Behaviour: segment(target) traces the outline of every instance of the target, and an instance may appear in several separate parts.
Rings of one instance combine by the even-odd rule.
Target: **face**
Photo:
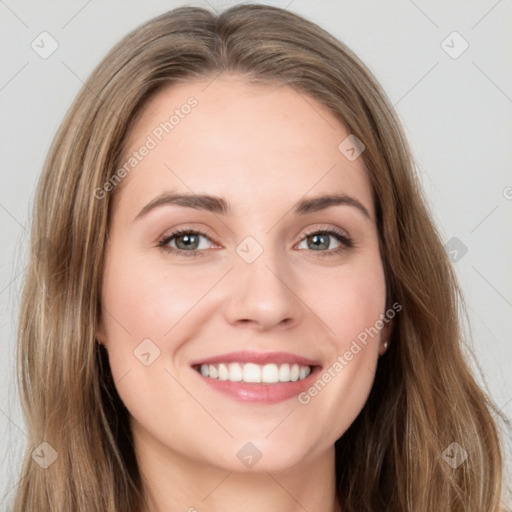
[[[286,87],[250,85],[233,76],[222,76],[212,81],[183,83],[162,90],[147,103],[132,130],[125,149],[126,174],[115,193],[102,290],[102,320],[96,334],[107,350],[116,388],[128,410],[136,444],[166,460],[195,463],[231,471],[281,470],[333,453],[333,445],[359,414],[369,394],[386,329],[381,329],[385,306],[385,279],[380,254],[371,189],[361,157],[348,159],[338,147],[350,134],[340,122],[313,99]],[[320,200],[316,198],[336,195],[336,200]]]

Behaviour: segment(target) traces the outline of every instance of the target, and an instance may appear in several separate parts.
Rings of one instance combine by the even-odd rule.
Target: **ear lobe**
[[[105,331],[103,326],[103,322],[101,319],[96,330],[95,336],[97,342],[106,346],[106,342],[107,340]]]
[[[379,350],[379,355],[382,356],[387,350],[389,346],[390,342],[392,327],[392,321],[390,321],[385,324],[381,331]]]

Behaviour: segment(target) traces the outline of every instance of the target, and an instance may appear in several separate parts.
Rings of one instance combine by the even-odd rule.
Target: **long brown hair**
[[[95,333],[102,311],[100,299],[104,255],[114,194],[97,194],[119,169],[125,141],[136,116],[149,97],[172,82],[212,78],[223,72],[235,73],[250,82],[286,85],[321,102],[366,146],[362,155],[373,190],[382,258],[388,286],[388,305],[397,301],[403,309],[395,318],[388,352],[380,358],[373,388],[365,406],[347,432],[336,443],[336,476],[339,502],[344,512],[425,511],[498,512],[502,482],[502,459],[498,428],[492,414],[499,411],[477,384],[468,366],[459,313],[461,298],[453,272],[418,186],[413,159],[399,122],[385,93],[363,63],[342,43],[311,22],[285,10],[261,5],[238,5],[218,15],[198,7],[184,7],[166,13],[138,27],[113,48],[86,81],[57,132],[38,185],[31,235],[34,249],[26,273],[19,321],[18,364],[19,383],[29,439],[13,511],[142,512],[144,506],[143,489],[134,453],[127,412],[116,391],[104,349],[95,342]],[[44,440],[59,456],[46,470],[35,463],[31,454]],[[450,446],[464,449],[469,458],[453,469],[442,456]]]

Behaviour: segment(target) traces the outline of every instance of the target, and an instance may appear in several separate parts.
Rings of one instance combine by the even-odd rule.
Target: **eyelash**
[[[211,239],[208,233],[193,229],[181,228],[164,237],[164,238],[159,241],[158,246],[165,251],[187,257],[200,256],[204,256],[205,250],[199,250],[197,249],[189,251],[174,248],[167,245],[171,240],[184,234],[188,234],[204,236],[211,241]],[[349,236],[334,228],[328,228],[326,229],[319,229],[310,231],[305,233],[301,241],[310,236],[317,234],[326,235],[330,235],[336,238],[341,244],[339,248],[319,252],[319,257],[328,257],[335,256],[345,251],[354,247],[353,241]]]

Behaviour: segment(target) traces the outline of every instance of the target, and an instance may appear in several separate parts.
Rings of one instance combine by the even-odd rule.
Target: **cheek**
[[[329,276],[314,284],[306,294],[307,297],[311,297],[314,305],[310,307],[316,312],[326,325],[330,332],[332,340],[338,350],[344,352],[350,344],[351,341],[374,326],[384,312],[385,307],[386,289],[384,273],[380,260],[375,258],[361,264],[338,269]]]
[[[103,285],[103,312],[111,372],[119,394],[131,412],[138,411],[142,398],[148,408],[147,395],[158,401],[158,395],[153,394],[155,389],[169,389],[169,383],[173,391],[173,407],[184,406],[189,398],[173,380],[172,375],[180,381],[189,370],[187,365],[183,364],[187,354],[184,350],[198,335],[201,330],[218,309],[219,304],[211,300],[209,293],[225,272],[225,269],[213,269],[207,266],[192,269],[188,264],[171,266],[165,258],[149,258],[147,254],[130,254],[129,248],[114,251],[106,264]]]
[[[375,257],[358,265],[339,268],[329,278],[317,281],[315,286],[310,286],[308,293],[314,303],[311,307],[329,330],[328,361],[311,387],[298,400],[310,416],[316,418],[325,425],[325,437],[319,440],[319,444],[332,442],[345,432],[364,406],[372,386],[378,359],[378,349],[381,330],[376,325],[382,327],[380,319],[385,312],[385,278],[380,260]]]
[[[135,346],[146,338],[150,338],[163,349],[175,335],[170,335],[171,331],[175,331],[181,321],[195,306],[200,298],[211,286],[211,279],[203,279],[195,273],[193,280],[185,267],[178,268],[171,273],[163,260],[156,264],[147,262],[151,260],[145,256],[116,258],[114,254],[112,261],[117,263],[108,266],[105,273],[103,288],[104,305],[110,315],[107,315],[106,321],[113,344],[127,344]]]
[[[161,421],[155,410],[182,411],[183,422],[192,421],[186,417],[190,407],[190,397],[177,383],[173,377],[182,378],[174,361],[181,347],[195,334],[197,319],[194,315],[198,301],[212,286],[212,278],[191,279],[184,266],[172,272],[162,264],[148,264],[149,257],[133,256],[121,250],[113,254],[105,269],[103,288],[104,317],[107,348],[112,376],[121,399],[132,415],[140,421],[149,421],[158,427],[159,420],[163,431],[168,418],[163,414]]]

